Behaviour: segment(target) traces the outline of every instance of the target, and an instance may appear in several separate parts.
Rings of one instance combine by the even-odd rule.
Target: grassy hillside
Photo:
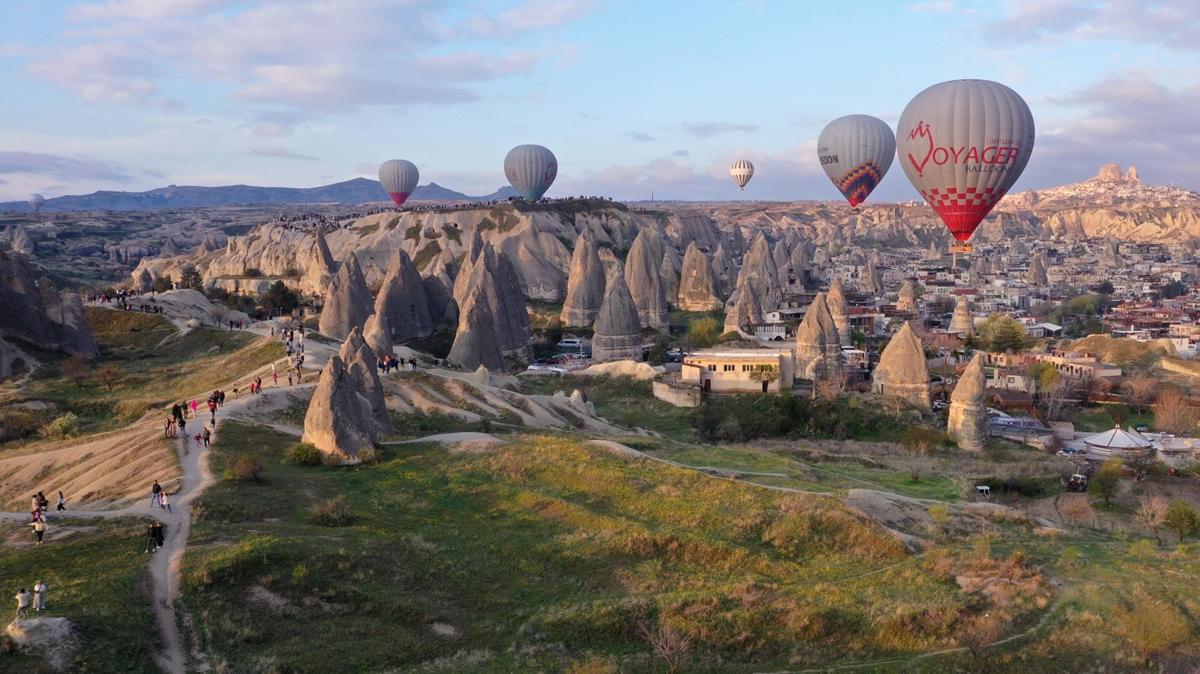
[[[453,453],[432,444],[389,449],[378,465],[346,469],[306,468],[282,463],[289,440],[265,430],[229,422],[214,453],[216,474],[232,470],[204,496],[184,567],[184,595],[204,648],[236,671],[307,671],[334,660],[350,671],[407,670],[434,663],[453,671],[558,671],[593,656],[624,671],[664,671],[653,643],[688,642],[683,671],[738,671],[884,656],[902,656],[957,644],[969,619],[988,612],[1019,622],[1045,604],[1046,590],[1036,571],[1015,563],[1029,602],[1001,604],[961,591],[947,572],[909,554],[897,540],[830,498],[777,492],[623,456],[561,438],[527,435],[489,453]],[[237,465],[256,458],[265,466],[262,482],[232,479]]]

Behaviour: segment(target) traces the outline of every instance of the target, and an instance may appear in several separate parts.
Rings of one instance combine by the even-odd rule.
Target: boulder
[[[368,401],[370,416],[375,424],[374,429],[370,429],[372,438],[376,440],[379,436],[393,433],[393,428],[387,408],[382,384],[379,378],[376,354],[363,338],[359,330],[354,329],[344,342],[340,350],[339,355],[347,371],[357,387],[358,392]]]
[[[917,407],[930,409],[929,378],[924,350],[921,343],[907,321],[901,328],[892,338],[881,354],[879,362],[874,371],[872,389],[886,398],[901,399]]]
[[[402,250],[396,250],[390,259],[388,269],[374,303],[374,313],[387,315],[386,323],[389,327],[391,344],[402,344],[411,340],[427,337],[434,332],[436,323],[431,313],[423,279],[407,254]]]
[[[753,285],[749,283],[741,283],[726,304],[723,333],[739,332],[751,333],[754,325],[763,323],[763,311]]]
[[[851,329],[848,304],[846,299],[842,282],[840,278],[835,278],[831,284],[826,299],[830,311],[838,330],[840,343],[844,346],[851,345]]]
[[[827,303],[826,294],[822,292],[815,296],[796,332],[796,374],[798,378],[819,381],[835,379],[841,375],[841,346],[837,328]]]
[[[339,356],[333,355],[327,361],[309,404],[305,417],[302,442],[313,444],[330,462],[349,465],[372,460],[375,454],[374,441],[370,431],[375,425],[370,416],[370,404],[359,392],[354,379]]]
[[[680,282],[676,302],[679,308],[686,311],[711,311],[721,309],[722,303],[717,294],[709,259],[693,241],[688,246],[683,259]]]
[[[974,321],[969,298],[965,295],[959,295],[956,301],[952,319],[949,328],[949,332],[958,334],[965,338],[970,337],[974,335]]]
[[[606,296],[594,323],[594,331],[592,339],[592,361],[598,363],[609,361],[628,360],[640,361],[642,353],[641,323],[633,297],[625,283],[622,271],[618,269],[608,279]]]
[[[566,296],[561,315],[561,322],[566,326],[588,327],[592,325],[604,300],[606,284],[605,271],[598,254],[596,241],[590,230],[586,230],[576,240],[568,275]]]
[[[334,339],[343,340],[356,328],[361,330],[374,310],[371,295],[356,257],[352,254],[342,265],[329,284],[319,318],[318,329],[320,333]]]
[[[628,291],[633,299],[642,326],[660,331],[666,331],[668,327],[668,311],[666,289],[666,284],[661,270],[664,244],[656,231],[650,227],[645,227],[640,231],[627,255],[624,272],[624,281]]]
[[[959,379],[951,396],[948,420],[948,431],[961,448],[973,451],[980,451],[985,447],[989,421],[985,401],[985,381],[983,369],[983,353],[977,352]]]

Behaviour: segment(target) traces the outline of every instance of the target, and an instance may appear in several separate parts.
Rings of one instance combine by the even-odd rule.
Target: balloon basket
[[[950,245],[949,252],[955,254],[971,254],[973,251],[973,246],[969,243],[964,243],[960,244]]]

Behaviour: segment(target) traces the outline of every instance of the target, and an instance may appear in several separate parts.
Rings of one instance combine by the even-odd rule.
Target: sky
[[[380,161],[406,158],[418,165],[422,179],[471,194],[488,194],[505,183],[501,162],[510,147],[524,143],[545,144],[559,157],[559,176],[548,195],[597,194],[622,199],[833,199],[839,196],[820,170],[815,141],[825,123],[847,113],[874,114],[894,126],[907,101],[927,86],[953,78],[984,78],[1006,83],[1027,100],[1038,126],[1032,159],[1014,190],[1053,186],[1088,178],[1104,163],[1135,164],[1146,183],[1200,186],[1200,1],[946,0],[841,3],[794,0],[98,0],[6,0],[0,4],[0,89],[8,93],[0,110],[0,200],[179,185],[243,184],[308,187],[374,174]],[[873,198],[899,201],[917,196],[896,162]],[[757,174],[743,193],[727,175],[730,163],[750,158]]]

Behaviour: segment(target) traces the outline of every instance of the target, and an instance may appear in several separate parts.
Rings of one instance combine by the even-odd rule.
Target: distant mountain
[[[1050,188],[1020,192],[1005,196],[998,205],[998,210],[1043,210],[1067,208],[1097,208],[1106,207],[1144,210],[1154,208],[1200,207],[1200,194],[1186,189],[1173,186],[1149,185],[1143,183],[1136,168],[1131,165],[1124,173],[1118,163],[1110,163],[1102,166],[1096,176],[1080,182]]]
[[[104,210],[118,210],[137,211],[161,209],[273,204],[351,204],[389,201],[388,197],[377,181],[364,178],[355,179],[313,188],[266,187],[239,185],[214,187],[180,186],[173,185],[141,192],[100,191],[85,195],[73,195],[47,199],[40,210],[54,212]],[[474,197],[431,183],[417,188],[410,198],[415,201],[479,201],[502,200],[517,194],[511,187],[504,187],[490,195]],[[0,202],[0,211],[28,211],[32,208],[24,201]]]

